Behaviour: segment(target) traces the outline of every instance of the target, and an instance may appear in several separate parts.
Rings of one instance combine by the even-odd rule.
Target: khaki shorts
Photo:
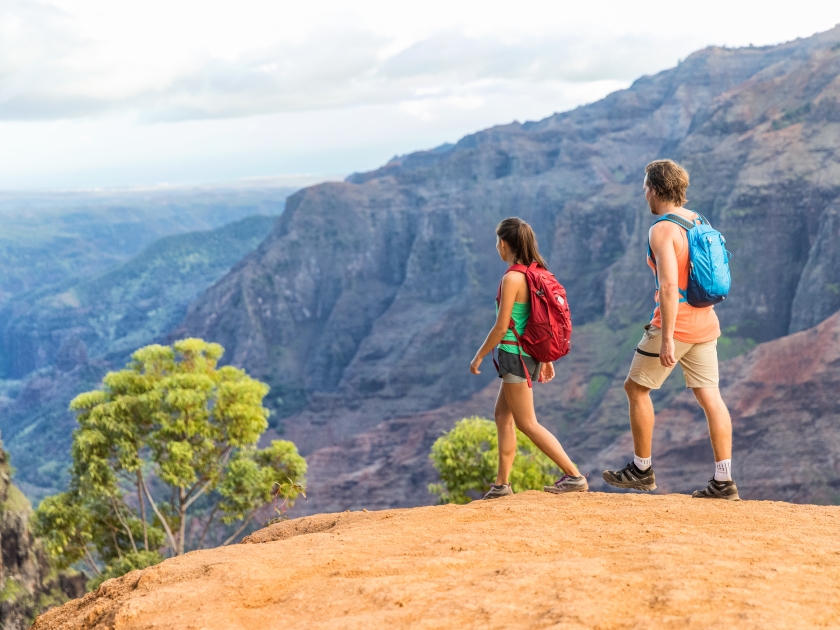
[[[719,381],[718,361],[716,348],[718,339],[696,344],[688,343],[675,339],[675,357],[684,371],[687,388],[705,388],[718,387]],[[670,374],[673,369],[662,366],[659,357],[661,342],[661,329],[647,324],[645,333],[637,347],[630,370],[628,378],[640,385],[653,389],[659,389]],[[651,355],[642,354],[638,351]]]

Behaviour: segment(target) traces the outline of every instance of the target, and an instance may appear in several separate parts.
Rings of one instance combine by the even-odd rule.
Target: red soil
[[[401,628],[754,628],[758,629],[840,627],[840,508],[756,501],[734,503],[691,499],[682,495],[650,496],[593,493],[561,496],[530,492],[509,498],[466,505],[318,515],[278,524],[254,533],[245,544],[197,552],[107,582],[97,591],[45,614],[36,621],[35,630],[66,628],[102,629]]]

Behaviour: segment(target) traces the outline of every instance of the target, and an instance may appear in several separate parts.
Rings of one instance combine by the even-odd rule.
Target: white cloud
[[[615,16],[592,29],[592,15],[563,7],[563,3],[531,3],[535,20],[528,20],[526,2],[520,15],[501,16],[496,3],[483,3],[471,21],[469,10],[439,12],[439,24],[413,24],[418,4],[402,16],[386,13],[378,24],[371,13],[383,7],[369,1],[348,16],[345,3],[315,2],[308,11],[288,12],[275,3],[177,2],[114,3],[95,0],[52,1],[8,0],[0,21],[0,120],[44,120],[80,117],[108,113],[133,113],[146,122],[230,117],[387,103],[399,103],[433,93],[435,98],[462,98],[465,85],[504,81],[555,82],[627,81],[688,53],[708,41],[682,23],[671,29],[658,29],[627,10],[627,3],[600,3]],[[624,26],[614,18],[626,17],[631,23]]]
[[[840,3],[800,0],[792,12],[788,2],[629,2],[622,0],[564,1],[432,0],[399,2],[318,0],[292,3],[262,0],[153,0],[116,2],[109,0],[0,0],[0,186],[130,184],[163,181],[194,181],[289,172],[335,172],[371,168],[394,154],[431,146],[493,124],[540,118],[596,99],[629,84],[634,78],[672,66],[691,52],[710,44],[746,45],[775,43],[827,29],[840,20]]]

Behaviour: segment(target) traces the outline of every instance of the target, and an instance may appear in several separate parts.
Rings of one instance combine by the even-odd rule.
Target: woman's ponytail
[[[536,262],[541,267],[547,270],[547,265],[539,253],[537,239],[530,225],[517,217],[512,217],[503,220],[496,228],[496,234],[502,240],[513,250],[516,260],[526,265]]]

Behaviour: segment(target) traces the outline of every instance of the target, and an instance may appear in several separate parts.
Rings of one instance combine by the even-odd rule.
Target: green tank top
[[[513,320],[517,334],[521,337],[524,333],[531,311],[530,302],[522,303],[514,301],[511,316]],[[513,353],[518,355],[520,349],[515,345],[508,345],[501,342],[497,347],[498,349]],[[515,342],[516,338],[511,330],[508,330],[504,336],[503,341],[509,340]],[[522,356],[529,356],[523,349]],[[496,308],[496,314],[498,314],[499,307],[497,303]]]

